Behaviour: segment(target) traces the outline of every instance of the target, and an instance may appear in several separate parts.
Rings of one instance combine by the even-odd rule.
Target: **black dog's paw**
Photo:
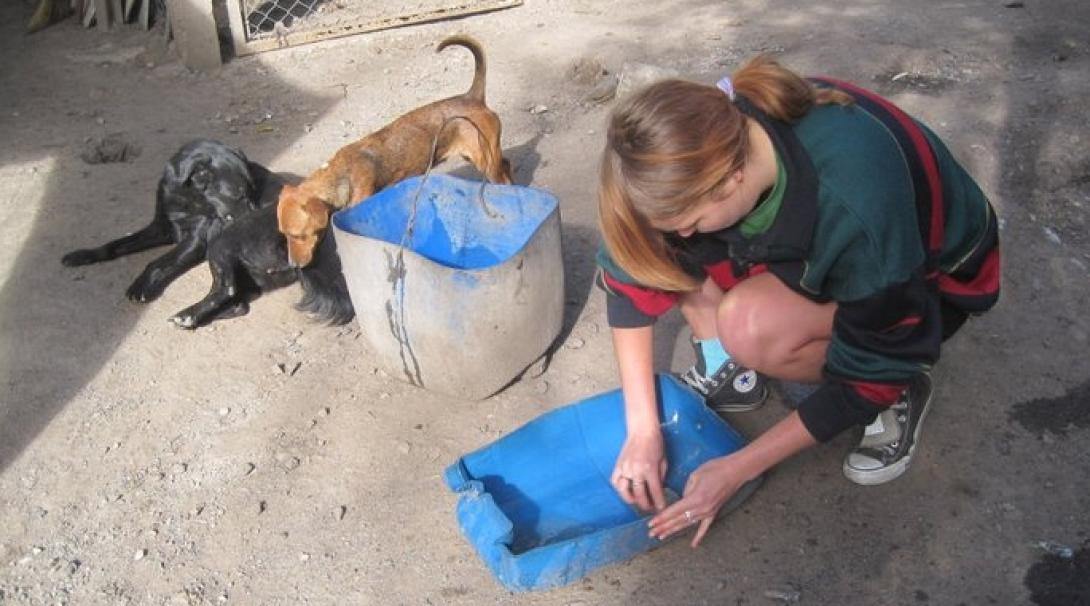
[[[249,313],[250,305],[245,301],[240,301],[223,309],[218,312],[215,317],[216,320],[221,320],[241,317],[246,315]]]
[[[62,265],[69,267],[74,267],[86,265],[94,263],[100,260],[99,256],[94,249],[80,249],[68,253],[63,256],[61,260]]]
[[[191,330],[197,328],[198,324],[197,318],[193,315],[185,314],[184,312],[170,318],[170,321],[177,327],[182,329]]]
[[[126,292],[127,298],[134,302],[143,303],[153,301],[161,295],[163,290],[162,286],[156,281],[150,277],[147,273],[143,273],[130,285]]]

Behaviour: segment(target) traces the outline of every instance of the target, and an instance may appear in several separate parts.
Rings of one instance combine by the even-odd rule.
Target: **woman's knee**
[[[725,294],[717,310],[717,330],[719,337],[725,348],[738,363],[748,368],[757,368],[763,363],[762,352],[768,351],[768,341],[770,337],[763,321],[759,303],[754,296],[742,289],[734,289]]]
[[[717,311],[716,328],[726,350],[742,365],[753,369],[769,371],[797,362],[798,353],[815,341],[827,341],[831,335],[835,305],[814,303],[791,291],[772,275],[763,274],[749,279],[727,292]]]

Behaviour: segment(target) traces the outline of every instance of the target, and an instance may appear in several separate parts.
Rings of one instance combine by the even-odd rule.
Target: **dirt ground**
[[[105,34],[67,21],[30,37],[21,34],[31,8],[21,1],[0,3],[0,414],[0,604],[774,604],[1090,604],[1090,487],[1088,338],[1090,167],[1085,99],[1090,98],[1090,5],[1083,0],[882,2],[526,0],[524,6],[475,17],[361,35],[232,60],[216,73],[190,73],[157,31],[119,28]],[[652,64],[709,82],[757,51],[772,51],[794,69],[849,79],[884,93],[934,127],[976,176],[1002,216],[1004,291],[1000,305],[949,342],[936,372],[937,398],[911,471],[886,486],[864,488],[843,479],[839,464],[855,436],[845,435],[776,469],[744,508],[718,523],[698,550],[679,540],[569,586],[541,594],[509,594],[496,582],[457,530],[454,497],[440,479],[446,465],[548,410],[617,386],[601,292],[591,287],[596,236],[594,203],[595,166],[609,103],[591,102],[596,64],[617,75],[626,62]],[[483,40],[489,59],[488,99],[504,121],[503,145],[521,183],[547,189],[561,199],[567,284],[564,336],[548,369],[482,401],[462,401],[414,388],[377,369],[355,322],[341,328],[316,325],[294,310],[298,286],[258,299],[249,314],[189,333],[171,326],[166,318],[203,296],[211,280],[203,265],[188,273],[155,302],[141,306],[124,299],[124,288],[158,252],[78,269],[61,267],[61,254],[140,228],[151,216],[155,183],[166,159],[181,144],[199,135],[222,139],[278,171],[307,174],[341,146],[419,104],[465,90],[473,67],[468,52],[432,53],[437,40],[459,31]],[[129,162],[89,165],[79,157],[87,143],[119,132],[141,152]],[[684,335],[674,315],[661,323],[660,367],[684,365]],[[751,437],[785,413],[777,400],[732,422]]]

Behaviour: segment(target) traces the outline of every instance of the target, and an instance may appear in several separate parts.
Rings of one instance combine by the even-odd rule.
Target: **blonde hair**
[[[599,222],[607,250],[614,263],[641,284],[667,291],[689,291],[698,288],[700,283],[681,269],[663,234],[651,224],[676,217],[707,196],[744,165],[749,153],[748,120],[725,93],[716,87],[679,80],[663,80],[631,95],[611,113],[600,169]],[[770,117],[789,123],[799,119],[816,104],[832,103],[849,104],[851,99],[844,92],[817,88],[765,55],[757,56],[733,74],[734,90]]]

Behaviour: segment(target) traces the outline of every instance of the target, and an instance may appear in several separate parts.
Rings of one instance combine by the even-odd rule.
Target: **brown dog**
[[[466,36],[451,36],[437,46],[437,53],[450,45],[462,46],[472,51],[475,61],[475,74],[470,89],[464,94],[434,102],[409,112],[378,131],[340,149],[334,157],[297,186],[285,185],[280,195],[277,210],[279,231],[287,237],[289,262],[294,266],[306,266],[311,260],[314,249],[334,210],[358,203],[382,188],[411,176],[424,173],[430,165],[457,154],[469,161],[492,183],[511,184],[509,168],[500,148],[501,123],[498,116],[485,105],[485,58],[479,43]]]

